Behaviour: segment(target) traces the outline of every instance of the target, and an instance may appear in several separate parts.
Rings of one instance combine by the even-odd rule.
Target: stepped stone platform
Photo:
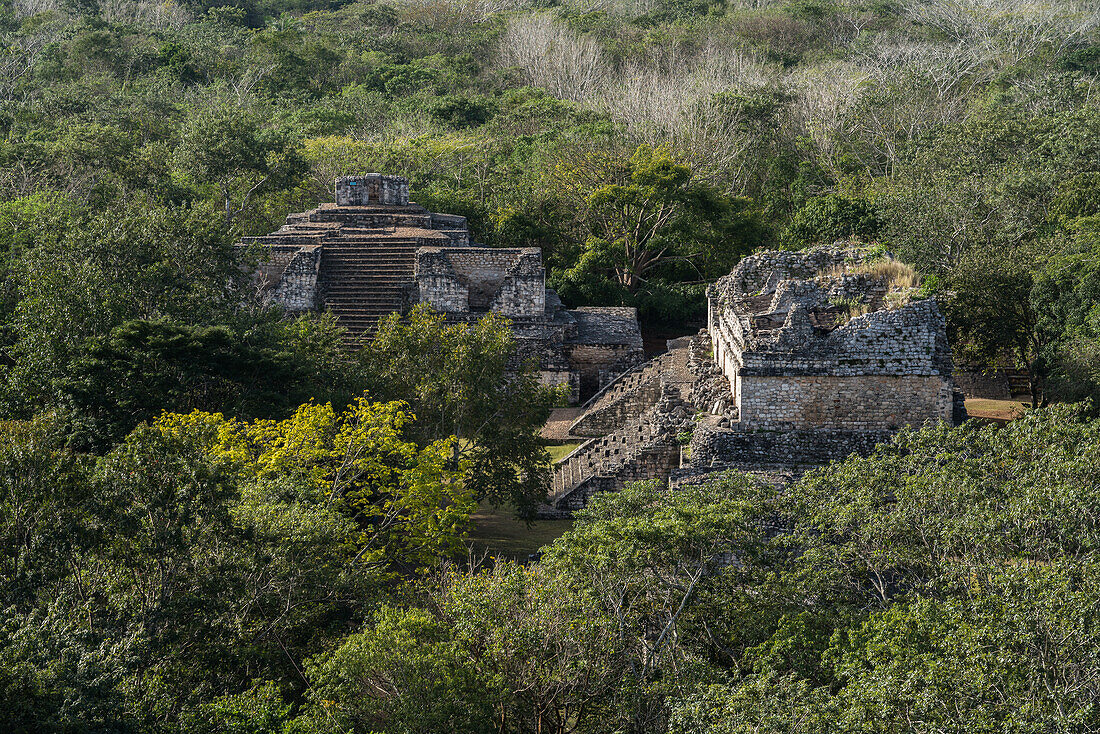
[[[251,259],[254,288],[262,301],[282,306],[288,313],[330,310],[345,330],[349,348],[370,339],[382,318],[423,302],[456,323],[471,323],[491,312],[508,318],[518,345],[513,365],[536,363],[543,383],[562,387],[574,403],[643,360],[641,337],[634,308],[590,307],[568,310],[547,286],[539,248],[491,248],[472,244],[465,217],[431,212],[409,200],[408,181],[402,177],[367,174],[336,179],[336,200],[306,212],[290,214],[280,229],[265,236],[244,238],[238,246],[245,260]]]
[[[464,217],[440,217],[413,203],[399,205],[351,206],[326,203],[311,211],[290,215],[282,228],[265,236],[242,238],[241,247],[258,249],[261,259],[256,269],[256,287],[290,311],[331,310],[354,342],[370,334],[384,315],[405,309],[407,287],[412,283],[419,249],[426,246],[463,245],[469,242]]]
[[[708,327],[694,337],[670,341],[667,353],[622,374],[590,399],[570,427],[571,435],[590,439],[557,463],[544,515],[557,517],[582,507],[595,492],[619,490],[626,481],[658,478],[675,486],[706,481],[707,475],[729,470],[749,473],[770,482],[784,483],[815,467],[853,455],[867,455],[902,427],[941,421],[953,426],[966,418],[961,393],[954,388],[953,369],[944,320],[934,300],[918,298],[911,271],[891,260],[870,260],[863,250],[833,245],[800,252],[766,252],[749,257],[708,290]]]

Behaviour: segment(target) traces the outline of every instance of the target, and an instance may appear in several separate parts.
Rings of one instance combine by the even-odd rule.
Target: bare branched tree
[[[976,0],[913,0],[906,13],[914,21],[937,29],[980,56],[1000,58],[1004,63],[1012,64],[1035,54],[1043,48],[1050,48],[1056,53],[1083,40],[1100,26],[1100,3],[1093,0]]]
[[[466,18],[478,22],[484,22],[496,14],[512,12],[531,8],[533,4],[530,0],[397,0],[393,5],[431,10],[440,9],[461,15]]]
[[[577,33],[545,12],[518,16],[510,20],[501,40],[501,60],[504,65],[520,67],[532,85],[544,88],[556,97],[576,102],[586,101],[600,93],[611,73],[599,45],[594,39]]]
[[[962,120],[975,88],[988,82],[994,72],[994,62],[964,43],[932,44],[907,41],[882,41],[857,58],[865,79],[858,87],[858,101],[845,112],[840,121],[853,143],[847,149],[876,174],[887,174],[898,159],[902,148],[927,131]]]
[[[15,0],[12,4],[12,10],[15,17],[20,19],[44,13],[55,13],[63,17],[70,15],[66,3],[61,0]]]
[[[849,62],[831,62],[825,64],[800,70],[787,77],[784,83],[792,98],[791,109],[793,124],[815,144],[821,160],[827,168],[835,168],[839,151],[846,143],[848,132],[846,122],[847,114],[859,98],[861,88],[869,76],[866,70]]]
[[[98,5],[101,16],[107,23],[133,25],[153,29],[170,28],[178,31],[191,20],[190,13],[180,5],[170,0],[159,2],[152,0],[100,0]]]
[[[0,100],[12,101],[19,81],[34,67],[47,45],[55,39],[54,35],[39,34],[32,36],[15,37],[9,46],[0,48]]]
[[[623,71],[609,94],[600,102],[600,106],[617,118],[637,137],[655,146],[672,140],[702,176],[722,172],[717,178],[728,183],[743,181],[752,164],[749,152],[759,142],[730,116],[730,106],[723,101],[726,95],[745,95],[776,86],[778,70],[763,63],[754,55],[736,48],[712,42],[693,56],[681,55],[668,61],[664,70],[634,66]]]

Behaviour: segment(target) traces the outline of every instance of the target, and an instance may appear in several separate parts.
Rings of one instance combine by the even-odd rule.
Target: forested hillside
[[[2,0],[0,25],[0,730],[18,732],[869,732],[1100,732],[1097,529],[1100,501],[1100,439],[1093,419],[1100,388],[1100,7],[1090,0],[394,0],[377,3],[310,0]],[[539,562],[524,566],[465,556],[466,531],[479,502],[501,504],[527,519],[544,496],[549,458],[536,433],[558,396],[528,372],[509,377],[512,332],[491,317],[467,331],[424,311],[386,321],[364,350],[346,350],[331,315],[289,319],[253,294],[233,245],[333,196],[333,177],[372,170],[409,177],[413,199],[433,210],[468,216],[473,237],[489,245],[542,247],[549,283],[567,305],[636,305],[644,323],[689,331],[702,321],[705,287],[754,250],[854,240],[912,263],[945,310],[958,365],[1027,369],[1035,411],[1010,426],[909,431],[874,455],[813,472],[783,492],[736,475],[674,495],[646,484],[598,500]]]

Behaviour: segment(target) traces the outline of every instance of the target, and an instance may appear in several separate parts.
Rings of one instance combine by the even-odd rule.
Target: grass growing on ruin
[[[507,507],[495,508],[484,502],[480,509],[472,516],[473,527],[469,535],[469,542],[476,556],[486,553],[491,557],[522,561],[572,528],[573,520],[540,520],[528,525],[521,520],[516,519]]]
[[[920,287],[920,278],[916,271],[911,266],[896,260],[889,259],[865,263],[863,272],[885,284],[890,292],[905,291]]]
[[[895,309],[907,305],[920,288],[921,278],[919,274],[912,266],[891,258],[870,261],[846,263],[823,270],[818,275],[819,281],[825,281],[845,275],[865,275],[883,284],[886,289],[884,303],[887,309]],[[867,311],[855,314],[849,308],[845,321]]]
[[[559,461],[581,445],[581,442],[569,442],[571,443],[553,444],[546,446],[553,462]]]

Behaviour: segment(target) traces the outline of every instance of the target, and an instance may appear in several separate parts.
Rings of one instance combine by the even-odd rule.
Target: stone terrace
[[[392,184],[389,203],[367,204],[328,203],[308,212],[289,215],[284,226],[269,235],[243,238],[242,245],[266,248],[270,259],[260,264],[258,287],[290,310],[330,309],[354,341],[372,332],[381,317],[405,308],[408,290],[413,284],[418,249],[427,246],[468,246],[469,236],[464,217],[434,214],[407,200],[407,184],[403,201],[396,198],[403,189]],[[350,178],[337,181],[338,191],[347,182]]]
[[[330,309],[354,345],[372,334],[383,316],[404,312],[416,303],[425,303],[454,323],[473,323],[489,312],[508,318],[518,348],[512,366],[535,363],[543,384],[563,386],[575,402],[643,359],[641,338],[634,309],[611,307],[568,310],[547,286],[539,248],[491,248],[471,244],[464,217],[432,213],[408,200],[408,182],[402,177],[369,174],[336,179],[336,202],[288,217],[285,225],[267,236],[244,238],[241,249],[261,251],[261,260],[253,269],[257,291],[268,301],[282,305],[289,313]]]

